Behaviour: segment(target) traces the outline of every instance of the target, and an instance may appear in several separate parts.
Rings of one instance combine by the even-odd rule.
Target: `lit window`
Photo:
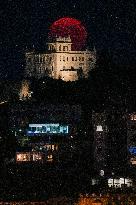
[[[33,153],[33,161],[43,160],[42,159],[41,153]]]
[[[17,161],[30,161],[30,153],[22,153],[18,154],[17,152]]]
[[[100,170],[100,176],[104,176],[104,170]]]
[[[48,159],[52,159],[54,157],[52,155],[48,155]]]
[[[72,72],[74,69],[74,67],[72,65],[71,68]]]
[[[132,114],[130,117],[131,120],[134,121],[132,120],[136,121],[136,114]]]
[[[96,129],[96,131],[103,131],[103,129],[101,125],[98,125]]]
[[[52,162],[53,161],[53,157],[52,154],[48,155],[47,160],[47,161]]]

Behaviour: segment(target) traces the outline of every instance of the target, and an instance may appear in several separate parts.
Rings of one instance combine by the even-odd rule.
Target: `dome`
[[[49,30],[49,37],[69,37],[69,35],[72,41],[72,50],[82,50],[84,47],[86,43],[87,36],[87,32],[85,26],[78,20],[74,18],[68,17],[63,17],[56,21],[52,24]]]

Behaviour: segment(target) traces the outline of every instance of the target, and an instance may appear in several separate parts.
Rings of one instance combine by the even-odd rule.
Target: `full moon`
[[[53,38],[57,36],[58,37],[66,37],[70,36],[72,41],[72,50],[83,50],[84,47],[86,43],[87,37],[87,32],[85,28],[82,23],[78,20],[73,18],[68,17],[64,17],[54,22],[49,29],[49,37]]]

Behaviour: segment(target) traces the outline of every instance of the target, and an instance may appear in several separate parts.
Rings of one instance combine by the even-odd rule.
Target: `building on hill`
[[[95,67],[96,59],[96,52],[87,50],[83,51],[73,51],[71,48],[72,43],[70,37],[58,37],[50,42],[47,43],[48,50],[44,53],[39,53],[34,51],[30,52],[26,52],[26,62],[25,73],[25,77],[34,77],[39,78],[47,76],[52,78],[55,79],[61,79],[65,81],[75,81],[81,78],[87,78],[89,74],[89,71],[93,69]]]

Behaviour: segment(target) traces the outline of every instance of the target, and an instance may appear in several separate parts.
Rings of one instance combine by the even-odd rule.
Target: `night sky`
[[[59,1],[51,0],[3,0],[0,9],[0,77],[12,77],[16,78],[22,71],[24,67],[24,54],[27,47],[28,50],[34,47],[38,50],[44,50],[49,30],[49,28],[53,22],[60,18],[67,16],[75,18],[81,21],[85,26],[88,32],[88,47],[91,48],[95,46],[98,53],[107,51],[112,56],[112,60],[117,64],[130,65],[135,62],[136,50],[135,48],[136,34],[135,26],[136,22],[136,4],[134,0],[124,1],[126,0],[92,0],[88,1],[82,0],[63,0]]]

